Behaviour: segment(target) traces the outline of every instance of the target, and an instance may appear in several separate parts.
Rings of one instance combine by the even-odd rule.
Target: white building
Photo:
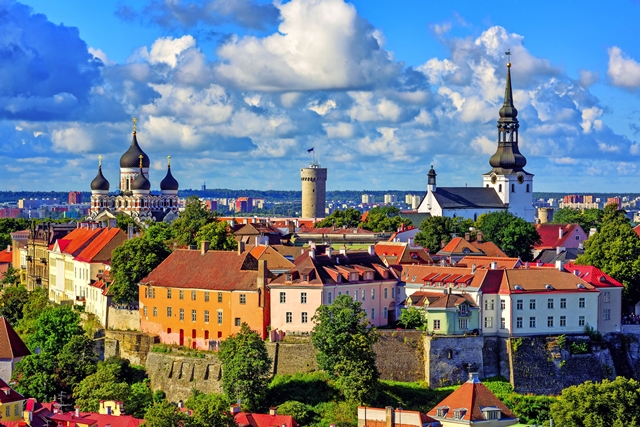
[[[396,203],[397,201],[397,195],[393,194],[385,194],[384,197],[384,202],[385,204],[389,204]]]

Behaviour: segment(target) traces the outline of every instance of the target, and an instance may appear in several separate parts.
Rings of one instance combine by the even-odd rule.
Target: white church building
[[[427,192],[418,208],[418,213],[434,216],[461,217],[476,220],[478,216],[484,213],[506,210],[518,217],[530,222],[534,221],[535,210],[533,206],[533,175],[525,171],[526,159],[520,152],[518,145],[519,123],[517,117],[517,111],[513,103],[510,70],[512,64],[508,63],[504,103],[499,113],[498,127],[498,145],[496,153],[489,160],[492,170],[482,175],[483,187],[436,187],[436,171],[431,167],[428,176]]]

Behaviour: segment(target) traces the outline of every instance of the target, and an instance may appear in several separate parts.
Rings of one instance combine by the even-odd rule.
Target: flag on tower
[[[308,148],[307,152],[310,153],[314,151],[314,147],[313,147],[309,149]]]

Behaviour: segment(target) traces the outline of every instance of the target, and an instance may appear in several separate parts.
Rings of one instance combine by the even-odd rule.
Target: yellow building
[[[21,421],[23,417],[23,410],[25,398],[10,387],[4,380],[0,379],[0,413],[2,422]]]

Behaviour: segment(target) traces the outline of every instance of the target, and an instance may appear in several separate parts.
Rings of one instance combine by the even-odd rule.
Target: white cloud
[[[153,44],[149,52],[144,48],[139,53],[140,56],[147,59],[150,63],[155,64],[164,63],[175,69],[178,62],[178,57],[181,53],[190,48],[195,47],[196,42],[192,35],[186,35],[179,38],[166,37],[157,39]]]
[[[400,107],[392,101],[385,98],[381,98],[376,102],[374,99],[374,94],[370,92],[349,92],[349,96],[355,101],[353,106],[347,111],[347,115],[353,120],[364,122],[375,121],[390,121],[394,122],[398,120],[402,111]]]
[[[584,133],[590,133],[593,129],[598,130],[602,129],[602,121],[597,119],[603,114],[602,108],[594,107],[593,107],[582,110],[582,123],[581,125]]]
[[[53,145],[53,150],[57,152],[77,152],[86,153],[93,149],[94,143],[92,135],[83,127],[79,123],[75,123],[66,128],[54,131],[51,138]]]
[[[496,152],[496,142],[491,140],[485,136],[480,136],[473,139],[471,143],[472,148],[476,151],[483,154],[492,155]]]
[[[435,34],[440,36],[445,34],[449,32],[450,31],[452,27],[451,23],[447,22],[440,24],[434,24],[430,25],[430,28]]]
[[[615,46],[608,50],[609,58],[607,73],[610,80],[613,85],[630,89],[635,89],[640,87],[640,63],[632,59],[625,57],[622,51],[619,47]]]
[[[106,53],[101,50],[101,49],[90,47],[88,47],[88,51],[96,58],[100,59],[103,63],[103,64],[109,66],[117,64],[115,63],[117,62],[111,60],[107,57]]]
[[[337,107],[336,101],[329,99],[322,103],[315,101],[309,104],[308,109],[315,112],[321,116],[325,115]]]
[[[562,157],[558,158],[553,158],[552,161],[557,164],[564,165],[571,165],[578,164],[580,161],[577,159],[569,157]]]
[[[355,134],[355,129],[353,124],[349,123],[338,123],[336,124],[325,124],[323,125],[328,138],[340,138],[345,139],[353,137]]]
[[[579,83],[582,88],[587,88],[598,82],[600,78],[600,73],[597,71],[592,71],[581,69],[579,71]]]

